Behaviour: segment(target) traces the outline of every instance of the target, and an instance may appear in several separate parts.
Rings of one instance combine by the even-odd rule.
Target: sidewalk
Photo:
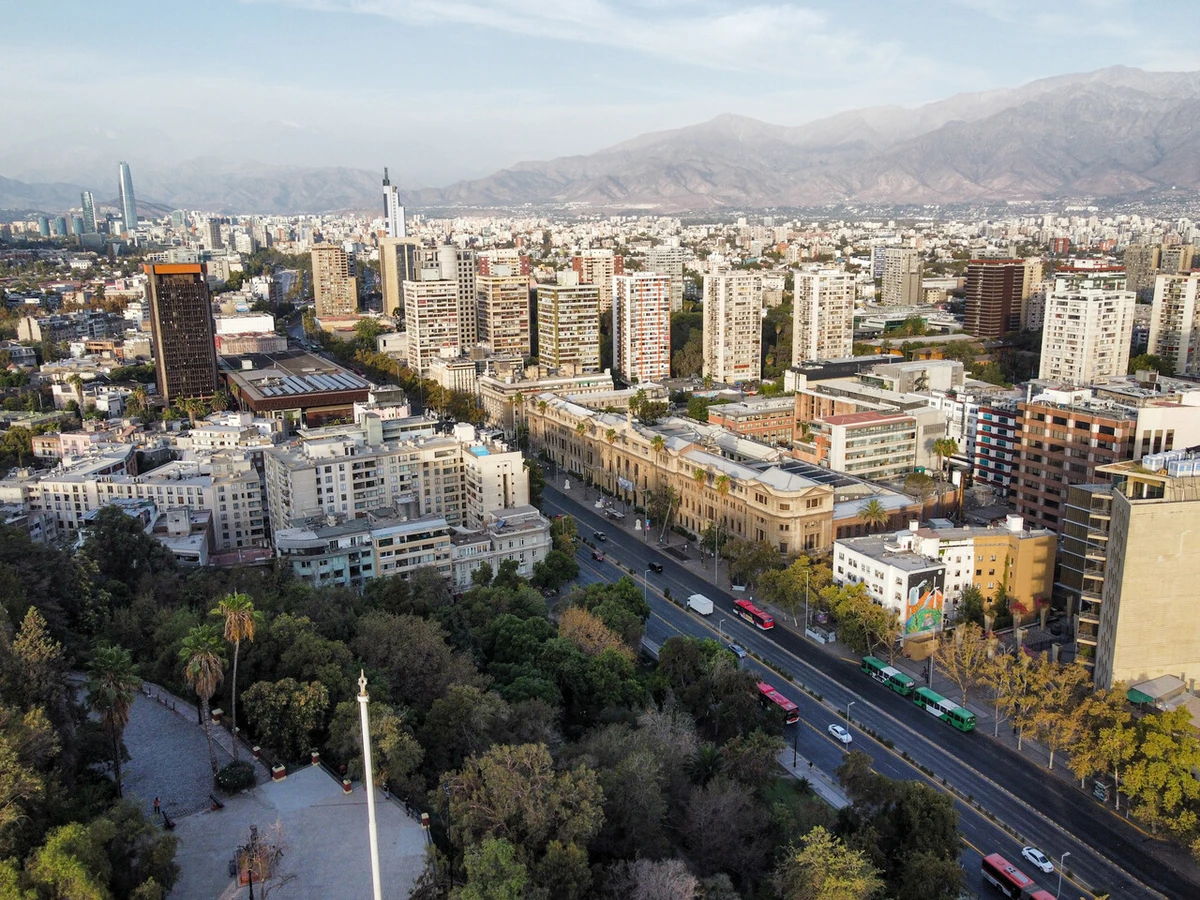
[[[815,767],[811,761],[790,749],[780,750],[776,757],[778,764],[794,778],[806,780],[814,793],[831,806],[835,811],[851,805],[849,800],[838,785],[829,775],[819,768]]]

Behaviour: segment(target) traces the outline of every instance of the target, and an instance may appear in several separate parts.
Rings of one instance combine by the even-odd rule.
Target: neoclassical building
[[[645,506],[649,494],[670,486],[678,500],[673,522],[698,535],[714,523],[732,536],[767,543],[786,554],[827,550],[833,545],[834,489],[802,473],[813,469],[787,457],[777,450],[716,428],[673,418],[648,427],[626,416],[594,411],[548,393],[526,396],[522,416],[527,419],[532,450],[548,454],[566,476],[590,482],[636,506]]]

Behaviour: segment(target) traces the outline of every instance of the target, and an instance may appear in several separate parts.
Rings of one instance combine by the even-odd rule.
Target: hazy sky
[[[1037,78],[1121,64],[1159,70],[1200,69],[1200,30],[1191,4],[1180,0],[816,0],[812,2],[712,0],[249,0],[45,1],[5,3],[0,43],[0,176],[75,180],[92,166],[122,158],[166,165],[204,155],[292,164],[390,168],[395,181],[408,188],[482,175],[518,161],[590,152],[645,132],[688,125],[731,111],[780,124],[795,124],[854,107],[890,104],[913,106],[961,92],[1015,86]]]

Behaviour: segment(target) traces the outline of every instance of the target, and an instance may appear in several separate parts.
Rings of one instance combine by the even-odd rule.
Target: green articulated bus
[[[873,656],[865,656],[861,663],[861,669],[875,680],[885,685],[900,695],[907,696],[911,695],[916,684],[914,679],[883,661]]]
[[[913,699],[916,705],[957,729],[964,732],[969,732],[974,730],[976,726],[976,716],[968,710],[958,705],[927,688],[922,687],[915,690],[913,694]]]

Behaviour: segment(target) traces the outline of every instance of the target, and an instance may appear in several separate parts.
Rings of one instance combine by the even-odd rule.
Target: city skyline
[[[551,10],[518,0],[448,4],[315,0],[276,0],[181,8],[168,24],[140,2],[112,11],[71,2],[55,10],[53,28],[44,9],[29,5],[10,12],[0,44],[0,71],[24,89],[5,98],[9,140],[0,144],[0,174],[28,181],[62,177],[73,159],[86,168],[92,158],[156,164],[208,156],[307,166],[342,165],[376,170],[386,163],[403,190],[481,176],[519,161],[593,152],[645,132],[680,127],[732,112],[783,125],[797,125],[846,110],[894,104],[910,108],[958,93],[1010,88],[1034,79],[1119,64],[1159,70],[1197,70],[1196,27],[1184,16],[1168,31],[1136,19],[1133,4],[1119,0],[1077,0],[1048,12],[1034,3],[938,2],[922,18],[894,5],[875,2],[750,4],[734,12],[710,2],[653,3],[600,0]],[[206,62],[166,79],[144,67],[96,68],[93,47],[117,44],[132,28],[145,45],[169,40],[182,57]],[[209,98],[222,127],[196,131],[189,117],[160,118],[148,129],[136,110],[177,106],[181,97]],[[103,110],[103,118],[67,128],[80,108]],[[394,52],[405,54],[405,84],[394,81]],[[971,54],[953,53],[985,30],[989,41],[971,43]],[[304,59],[304,78],[294,77],[297,59]],[[1088,40],[1061,41],[1064,31]],[[404,104],[414,92],[426,102]],[[352,134],[339,124],[359,122]],[[261,38],[286,33],[286,42]]]

